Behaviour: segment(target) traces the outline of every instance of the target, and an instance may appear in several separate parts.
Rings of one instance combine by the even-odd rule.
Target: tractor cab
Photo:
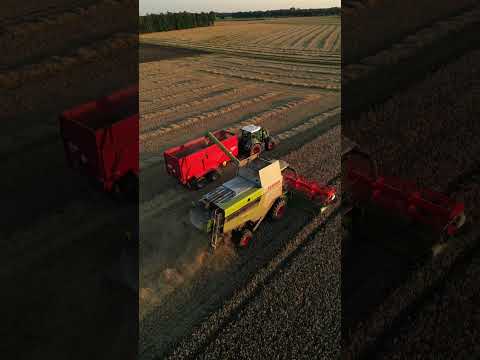
[[[251,155],[259,153],[265,150],[271,150],[275,147],[275,143],[269,134],[268,130],[264,128],[257,125],[250,125],[244,126],[241,130],[239,142],[241,152],[248,155]]]

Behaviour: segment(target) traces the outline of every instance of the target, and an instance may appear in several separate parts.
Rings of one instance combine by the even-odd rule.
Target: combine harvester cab
[[[60,131],[64,146],[67,162],[71,167],[99,183],[105,191],[119,194],[138,194],[139,155],[138,138],[139,125],[138,102],[138,86],[133,86],[101,99],[84,104],[62,113],[60,117]]]
[[[432,248],[447,241],[458,232],[465,222],[464,204],[456,201],[441,193],[427,189],[422,189],[412,182],[392,177],[379,176],[374,161],[354,143],[345,140],[345,144],[349,143],[342,155],[342,178],[347,211],[347,215],[353,215],[350,219],[352,226],[357,227],[356,231],[367,236],[386,236],[395,232],[404,234],[405,242],[416,241],[406,248],[412,248],[418,246]]]

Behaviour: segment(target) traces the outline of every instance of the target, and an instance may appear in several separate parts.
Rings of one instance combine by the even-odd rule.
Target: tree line
[[[341,15],[341,9],[338,7],[332,7],[334,8],[312,9],[296,9],[296,8],[276,10],[260,11],[237,12],[231,13],[219,13],[216,15],[220,18],[224,18],[228,17],[235,18],[260,18],[283,17],[289,17],[298,16],[302,17],[317,16],[324,16]]]
[[[165,31],[185,29],[197,27],[202,27],[214,25],[215,19],[216,17],[214,12],[206,13],[190,13],[186,12],[176,13],[171,13],[169,12],[164,14],[149,14],[139,17],[139,32],[141,33],[160,32]]]

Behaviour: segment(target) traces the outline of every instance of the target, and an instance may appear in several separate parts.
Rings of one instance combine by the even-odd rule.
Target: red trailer
[[[224,153],[220,147],[213,142],[206,136],[188,142],[182,145],[171,148],[165,151],[164,154],[166,169],[169,174],[177,178],[179,182],[191,188],[200,188],[204,186],[207,180],[214,180],[219,176],[218,169],[222,166],[226,166],[226,164],[232,160]],[[235,134],[225,130],[218,130],[212,134],[235,156],[238,156],[239,149],[238,138]]]
[[[92,101],[63,112],[60,117],[60,130],[63,141],[68,164],[73,168],[99,182],[105,191],[118,193],[133,192],[138,191],[139,155],[139,137],[138,86],[133,86],[100,99]]]

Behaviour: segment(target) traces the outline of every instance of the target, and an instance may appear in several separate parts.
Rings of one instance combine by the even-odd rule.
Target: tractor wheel
[[[251,230],[247,228],[246,228],[241,231],[238,244],[240,248],[247,248],[250,244],[253,238],[253,234]]]
[[[285,198],[281,198],[277,199],[274,204],[271,211],[271,218],[274,220],[278,220],[282,218],[283,218],[285,211],[287,203]]]
[[[250,150],[250,155],[254,155],[260,153],[262,151],[262,147],[260,143],[257,143],[253,145]]]

